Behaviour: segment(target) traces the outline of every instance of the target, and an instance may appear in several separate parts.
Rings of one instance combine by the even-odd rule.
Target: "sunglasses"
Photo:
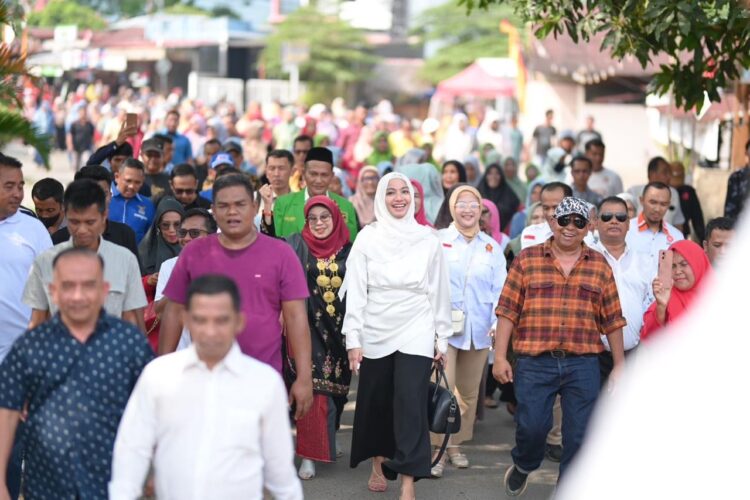
[[[628,217],[627,213],[621,212],[615,213],[605,212],[600,215],[601,222],[609,222],[614,216],[617,221],[623,223],[627,221]]]
[[[163,231],[166,231],[170,229],[170,228],[174,228],[175,230],[179,230],[181,222],[175,222],[171,223],[167,222],[161,222],[158,227]]]
[[[199,238],[203,233],[207,233],[207,230],[198,229],[179,229],[178,234],[180,238],[184,238],[188,235],[193,239]]]
[[[588,222],[584,219],[579,216],[564,215],[557,218],[557,222],[560,227],[565,227],[569,225],[572,221],[574,225],[577,229],[583,229],[587,226]]]
[[[192,195],[196,193],[196,189],[173,189],[174,194],[179,195]]]

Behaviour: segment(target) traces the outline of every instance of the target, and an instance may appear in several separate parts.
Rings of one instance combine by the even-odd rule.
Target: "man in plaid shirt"
[[[525,491],[528,474],[539,467],[544,457],[546,436],[552,425],[552,409],[556,394],[561,396],[563,415],[563,454],[559,471],[562,476],[581,444],[588,421],[599,393],[600,381],[598,354],[604,350],[599,334],[607,335],[614,362],[613,376],[616,381],[624,359],[622,329],[625,324],[612,271],[604,257],[583,243],[589,227],[589,210],[586,202],[569,196],[559,204],[550,223],[554,236],[544,243],[523,250],[512,264],[496,310],[499,320],[493,374],[500,383],[514,382],[518,404],[516,412],[516,447],[511,451],[514,463],[505,474],[506,495],[517,496]],[[513,331],[513,349],[517,356],[515,375],[505,354]]]

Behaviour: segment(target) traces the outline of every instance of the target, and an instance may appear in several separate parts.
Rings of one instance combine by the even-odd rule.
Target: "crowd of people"
[[[444,477],[447,465],[467,469],[472,461],[461,444],[472,441],[476,416],[501,401],[516,420],[515,444],[504,481],[507,496],[523,494],[529,476],[545,459],[559,463],[563,480],[580,447],[597,398],[613,386],[638,349],[680,317],[706,285],[733,236],[733,227],[747,193],[747,167],[731,177],[726,216],[705,223],[695,190],[685,183],[685,166],[655,156],[646,167],[648,183],[625,191],[618,174],[604,166],[606,146],[591,117],[581,132],[556,131],[551,110],[526,144],[515,119],[488,111],[481,121],[458,112],[445,124],[396,117],[388,103],[347,110],[342,102],[306,108],[250,105],[242,116],[228,103],[210,107],[173,93],[166,97],[91,85],[61,99],[41,92],[29,97],[29,116],[53,130],[59,147],[69,151],[76,178],[67,186],[50,177],[37,181],[32,188],[33,211],[23,207],[23,164],[0,154],[0,281],[0,469],[0,498],[135,498],[155,492],[158,498],[263,498],[264,490],[279,499],[303,498],[301,480],[313,480],[318,462],[334,462],[348,452],[350,467],[370,461],[369,491],[382,492],[399,477],[401,499],[415,499],[417,479]],[[433,433],[427,399],[433,374],[443,369],[460,413],[461,429],[448,437]],[[358,377],[351,450],[343,450],[337,437],[354,374]],[[522,159],[531,160],[519,175]]]

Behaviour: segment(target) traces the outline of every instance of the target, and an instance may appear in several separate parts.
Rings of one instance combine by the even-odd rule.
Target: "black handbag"
[[[430,382],[428,394],[428,416],[429,428],[431,432],[439,434],[444,434],[444,439],[438,454],[436,458],[431,465],[432,468],[439,462],[446,448],[451,434],[457,433],[460,430],[461,422],[460,412],[457,401],[452,391],[449,390],[442,363],[434,366],[435,382]],[[444,383],[445,387],[440,383]]]

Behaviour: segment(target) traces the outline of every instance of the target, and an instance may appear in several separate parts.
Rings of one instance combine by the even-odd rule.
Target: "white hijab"
[[[392,172],[381,178],[378,184],[375,196],[374,207],[376,222],[366,226],[358,236],[354,244],[370,259],[379,262],[388,262],[398,259],[420,241],[432,235],[430,228],[420,225],[414,217],[415,210],[414,193],[413,187],[407,176],[398,172]],[[389,183],[395,179],[402,180],[410,191],[411,199],[406,215],[401,218],[394,217],[388,210],[386,203],[386,193]]]

